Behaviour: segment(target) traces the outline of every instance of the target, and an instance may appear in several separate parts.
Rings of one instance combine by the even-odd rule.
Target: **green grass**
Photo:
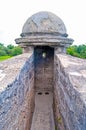
[[[0,56],[0,61],[1,61],[11,58],[11,56]]]

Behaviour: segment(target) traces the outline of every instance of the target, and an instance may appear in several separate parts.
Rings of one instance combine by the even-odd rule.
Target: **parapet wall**
[[[0,114],[0,130],[30,130],[31,122],[34,109],[34,95],[35,97],[34,88],[34,57],[32,53],[30,54],[26,54],[26,53],[21,55],[0,63]],[[55,121],[56,125],[59,129],[57,130],[86,130],[86,60],[77,58],[63,54],[55,54],[54,63],[54,103]],[[9,82],[10,84],[7,83]]]
[[[55,109],[56,109],[55,113],[56,121],[58,122],[57,124],[60,129],[61,130],[85,130],[86,128],[86,60],[77,58],[71,56],[60,54],[56,54],[55,57],[55,84],[54,89],[55,105]],[[61,122],[64,122],[65,129],[63,126],[63,123]],[[60,115],[59,113],[60,111]]]
[[[13,64],[13,68],[16,64],[16,67],[18,67],[19,62],[20,63],[25,65],[22,68],[22,69],[17,68],[19,71],[20,69],[20,73],[18,70],[18,74],[16,78],[16,69],[15,67],[14,70],[14,72],[11,73],[15,73],[15,80],[1,91],[0,96],[0,130],[28,130],[31,124],[31,120],[34,107],[34,72],[33,55],[31,54],[23,54],[20,56],[18,56],[12,59],[8,59],[10,60],[5,62],[7,63],[7,62],[9,63],[6,70],[6,66],[5,68],[3,68],[5,64],[2,66],[3,72],[6,73],[5,76],[11,74],[10,73],[13,71],[12,67],[11,70],[9,72],[9,74],[5,72],[7,72],[9,67],[11,67],[10,63]],[[2,87],[4,87],[4,84],[2,84],[1,83]],[[10,81],[11,79],[13,77],[10,77]],[[0,65],[1,66],[3,63],[0,64]],[[5,77],[2,79],[3,81]],[[16,61],[18,62],[15,63],[15,61]],[[10,76],[6,76],[8,77]],[[2,81],[0,82],[2,83]]]

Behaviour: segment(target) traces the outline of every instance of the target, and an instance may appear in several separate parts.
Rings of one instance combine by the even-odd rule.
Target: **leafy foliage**
[[[9,56],[10,57],[15,56],[21,54],[22,54],[22,50],[19,46],[15,46],[10,44],[6,47],[6,46],[3,45],[5,44],[0,43],[0,57],[3,56]],[[82,44],[84,45],[78,45],[80,46],[75,45],[71,46],[68,48],[67,49],[67,54],[77,57],[82,58],[86,58],[86,45]]]
[[[80,46],[72,45],[74,46],[69,46],[71,47],[67,48],[67,54],[69,54],[73,56],[75,56],[81,58],[86,58],[86,45],[78,45]]]
[[[21,54],[22,54],[22,49],[18,46],[11,45],[11,44],[6,47],[5,48],[4,44],[0,43],[0,56],[15,56]]]

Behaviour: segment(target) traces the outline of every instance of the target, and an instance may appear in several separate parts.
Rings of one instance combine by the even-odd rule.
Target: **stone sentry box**
[[[19,38],[15,40],[17,44],[23,48],[23,52],[26,53],[33,52],[34,54],[34,56],[35,80],[34,86],[36,91],[50,91],[53,93],[54,93],[55,89],[54,83],[55,79],[54,73],[55,67],[55,62],[54,57],[55,59],[55,54],[62,53],[66,53],[66,48],[72,44],[73,43],[73,39],[67,38],[68,37],[67,33],[66,28],[63,22],[59,17],[52,13],[48,12],[40,12],[31,16],[25,23],[22,30],[21,38]],[[56,106],[58,102],[58,100],[57,102],[55,96],[54,96],[55,104]],[[55,113],[55,115],[56,117],[58,113]],[[64,128],[59,128],[62,129]],[[58,125],[57,123],[56,125]]]

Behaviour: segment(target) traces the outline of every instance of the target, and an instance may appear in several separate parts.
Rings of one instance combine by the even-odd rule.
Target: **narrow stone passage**
[[[35,108],[32,121],[31,130],[55,130],[54,120],[53,109],[53,96],[52,92],[48,92],[44,91],[42,92],[38,91],[37,93],[36,91],[35,100]]]

